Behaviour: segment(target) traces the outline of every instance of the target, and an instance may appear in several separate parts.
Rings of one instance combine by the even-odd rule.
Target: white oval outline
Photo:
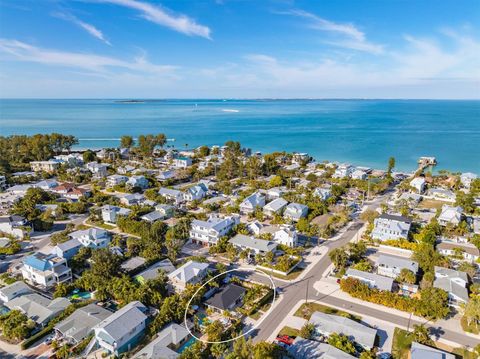
[[[274,307],[273,305],[276,299],[276,287],[272,278],[272,277],[261,270],[256,268],[239,268],[235,269],[232,269],[221,273],[213,277],[203,284],[197,290],[189,300],[185,309],[184,316],[184,323],[185,327],[190,334],[197,340],[207,344],[217,344],[230,342],[241,338],[245,336],[251,332],[259,326],[263,319],[258,321],[252,328],[245,333],[233,338],[227,340],[221,341],[210,341],[199,338],[192,333],[188,327],[187,322],[187,316],[188,310],[193,299],[203,287],[214,279],[218,277],[227,273],[234,272],[247,271],[256,272],[256,271],[260,272],[264,275],[271,281],[272,285],[273,293],[273,297],[270,308],[265,314],[264,312],[264,318],[270,314]]]

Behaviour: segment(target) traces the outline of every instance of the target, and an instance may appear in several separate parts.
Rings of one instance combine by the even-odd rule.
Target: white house
[[[380,254],[377,260],[377,273],[380,275],[389,277],[394,279],[398,277],[402,269],[407,269],[417,275],[418,269],[418,263],[410,259],[386,254]]]
[[[298,243],[298,235],[296,231],[292,226],[283,225],[279,227],[279,228],[273,235],[273,239],[276,243],[284,245],[291,247],[296,247]]]
[[[75,231],[69,234],[70,239],[77,239],[84,247],[88,247],[94,249],[103,248],[107,247],[110,242],[111,238],[110,234],[108,231],[98,228],[90,228],[88,229]]]
[[[95,337],[98,345],[113,354],[117,356],[122,353],[130,350],[138,344],[144,333],[146,328],[148,318],[146,314],[149,309],[140,302],[134,301],[129,303],[102,321],[94,327]]]
[[[441,241],[437,243],[436,248],[439,253],[443,255],[449,256],[453,256],[458,259],[472,262],[476,262],[480,257],[480,251],[478,247],[471,243],[457,243],[449,241]]]
[[[7,303],[13,299],[22,295],[32,293],[33,291],[29,286],[22,281],[17,281],[13,283],[0,288],[0,301],[3,303]]]
[[[48,289],[59,283],[70,281],[72,277],[71,270],[67,265],[67,261],[63,258],[58,257],[52,254],[49,255],[38,252],[26,257],[23,261],[23,265],[21,271],[23,278],[33,284],[43,288]]]
[[[145,177],[141,175],[136,175],[131,177],[127,180],[126,185],[133,188],[133,187],[137,187],[143,189],[145,189],[149,187],[149,182],[146,177]]]
[[[355,169],[350,175],[352,179],[361,180],[365,180],[367,177],[367,173],[364,171],[360,169]]]
[[[109,223],[115,224],[116,223],[118,218],[122,216],[127,216],[130,214],[131,210],[129,209],[116,206],[108,205],[104,205],[101,209],[102,218],[104,222]]]
[[[332,196],[331,190],[330,188],[320,187],[319,188],[315,188],[313,195],[318,197],[323,200],[326,200]]]
[[[0,232],[12,235],[16,238],[20,239],[24,238],[24,236],[32,231],[32,228],[28,224],[27,220],[23,216],[15,215],[6,216],[0,217]]]
[[[188,157],[179,157],[173,159],[173,165],[177,168],[187,168],[192,165],[192,159]]]
[[[350,177],[354,170],[354,167],[348,164],[340,164],[336,169],[332,177],[335,178],[339,178]]]
[[[169,324],[157,334],[156,338],[154,339],[137,353],[133,357],[133,359],[154,359],[156,358],[175,359],[179,357],[178,351],[188,340],[191,336],[188,330],[185,327],[174,323]]]
[[[394,283],[393,278],[387,277],[380,275],[350,268],[346,272],[345,277],[349,278],[353,278],[357,279],[363,283],[367,284],[371,288],[375,288],[379,290],[386,291],[392,291]]]
[[[240,205],[240,212],[245,214],[250,213],[252,213],[258,208],[262,209],[265,205],[265,196],[258,192],[255,192],[249,196],[244,199]]]
[[[424,177],[417,177],[410,181],[410,186],[416,189],[416,191],[420,194],[424,192],[426,182]]]
[[[94,162],[89,162],[91,163],[87,163],[86,168],[92,173],[95,178],[102,178],[107,176],[107,173],[108,165],[100,163]]]
[[[450,224],[454,225],[458,225],[461,221],[462,220],[463,208],[459,206],[453,207],[454,206],[444,205],[443,204],[441,213],[438,219],[438,223],[443,226]]]
[[[308,206],[302,204],[296,203],[291,203],[286,206],[286,207],[284,211],[284,217],[292,221],[296,222],[300,219],[306,217],[308,213]]]
[[[189,235],[192,242],[207,246],[216,244],[219,239],[227,234],[232,230],[234,226],[240,223],[238,215],[227,216],[223,218],[216,215],[211,215],[207,221],[195,220],[192,221]]]
[[[456,196],[454,192],[448,189],[442,188],[430,188],[427,192],[428,196],[438,200],[442,200],[451,202],[455,202],[456,198]]]
[[[205,197],[208,191],[208,189],[205,184],[201,183],[188,188],[184,194],[183,195],[184,200],[188,202],[196,200],[200,200]]]
[[[281,215],[284,209],[288,204],[288,203],[285,199],[281,198],[278,198],[266,204],[263,208],[263,213],[268,216],[272,217],[276,214]]]
[[[447,268],[435,266],[435,278],[433,286],[444,290],[448,293],[449,301],[450,305],[456,307],[463,303],[467,303],[469,299],[467,287],[468,282],[468,278],[465,272],[458,271]]]
[[[126,176],[124,175],[114,174],[107,177],[106,184],[109,187],[113,187],[117,185],[125,184],[128,180],[129,178]]]
[[[476,178],[477,180],[477,176],[475,173],[467,172],[466,173],[462,173],[460,177],[460,180],[462,184],[465,188],[470,189],[471,184]]]
[[[385,213],[377,217],[374,221],[374,228],[371,234],[371,238],[385,241],[391,239],[407,239],[411,224],[411,220],[408,218],[402,216],[386,214]]]
[[[165,188],[160,188],[158,192],[158,194],[162,196],[168,200],[177,203],[181,202],[183,199],[183,194],[181,191],[173,189]]]
[[[229,241],[234,247],[240,250],[248,250],[250,255],[262,254],[263,255],[269,252],[274,252],[278,245],[276,242],[259,239],[253,238],[254,237],[238,234],[229,240]]]
[[[135,193],[131,194],[127,194],[120,198],[120,203],[124,205],[129,206],[140,204],[143,204],[146,200],[145,196],[142,194],[138,193]]]
[[[209,263],[203,263],[192,261],[191,260],[186,263],[169,274],[168,275],[169,279],[176,291],[183,291],[188,284],[195,284],[200,282],[204,279],[207,274],[207,271],[209,267]]]
[[[248,230],[252,233],[257,236],[260,235],[261,231],[261,230],[263,227],[263,226],[259,221],[255,220],[247,225]]]

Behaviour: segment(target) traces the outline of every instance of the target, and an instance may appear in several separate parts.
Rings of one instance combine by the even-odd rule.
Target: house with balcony
[[[193,220],[191,224],[191,228],[189,232],[190,240],[194,243],[201,244],[205,246],[215,245],[219,239],[227,234],[232,230],[234,226],[240,223],[240,219],[238,215],[234,215],[222,218],[216,215],[211,215],[207,221]]]
[[[168,273],[168,277],[173,287],[176,291],[180,292],[184,290],[188,284],[193,284],[200,283],[204,279],[208,272],[209,264],[207,263],[202,263],[190,260],[186,263],[169,274]]]
[[[435,277],[434,281],[433,286],[444,290],[448,293],[449,304],[455,307],[459,307],[461,303],[465,304],[468,302],[469,298],[467,287],[468,283],[468,278],[467,273],[447,268],[435,266],[434,269],[435,273]]]
[[[387,214],[382,214],[374,220],[374,228],[371,234],[371,238],[383,241],[394,239],[407,239],[408,235],[411,225],[411,221],[409,218],[402,216]]]
[[[38,252],[26,257],[23,261],[23,266],[21,267],[21,271],[23,278],[34,285],[45,289],[49,289],[60,283],[71,281],[72,277],[71,269],[67,265],[67,261],[63,258],[58,257],[53,254],[45,254]]]
[[[101,209],[102,220],[106,223],[116,224],[118,218],[122,216],[128,216],[131,212],[131,210],[129,209],[116,206],[108,205],[104,205]]]
[[[107,247],[111,240],[111,236],[109,232],[105,230],[98,228],[93,227],[88,229],[75,231],[69,234],[70,239],[77,239],[84,247],[88,247],[94,249],[103,248]]]
[[[148,319],[146,314],[148,311],[147,307],[137,300],[129,303],[93,327],[95,338],[99,346],[104,349],[109,353],[118,356],[123,353],[129,351],[138,344],[144,335]]]
[[[308,210],[309,210],[308,206],[302,204],[296,203],[290,203],[285,207],[284,214],[283,214],[286,219],[296,222],[302,218],[305,218],[308,214]]]
[[[108,175],[106,182],[107,187],[113,187],[119,185],[125,184],[128,180],[130,178],[124,175],[114,174],[109,176]]]
[[[407,269],[417,275],[419,267],[417,262],[410,259],[381,253],[377,260],[377,274],[396,279],[400,274],[402,269]]]

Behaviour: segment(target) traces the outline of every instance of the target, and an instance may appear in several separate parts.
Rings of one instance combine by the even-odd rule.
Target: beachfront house
[[[253,213],[257,208],[262,209],[265,205],[265,196],[263,195],[259,192],[255,192],[243,200],[240,205],[240,212],[243,214]]]
[[[381,241],[385,241],[391,239],[407,239],[408,235],[411,225],[411,221],[409,218],[402,216],[387,214],[382,214],[374,220],[374,228],[371,234],[372,239],[377,239]]]
[[[244,288],[238,285],[234,284],[229,284],[219,292],[207,299],[204,303],[206,307],[211,309],[217,312],[222,313],[225,311],[234,311],[234,309],[242,304],[243,298],[246,292]]]
[[[32,293],[33,291],[29,286],[22,281],[17,281],[15,282],[0,288],[0,303],[7,303],[15,298],[23,295],[26,294]]]
[[[211,215],[207,221],[197,220],[193,220],[191,223],[191,228],[189,232],[190,240],[194,243],[208,246],[216,244],[221,237],[227,235],[232,230],[234,226],[240,223],[240,219],[238,215],[227,216],[222,218],[217,215]]]
[[[50,160],[46,161],[34,161],[30,162],[30,166],[33,172],[46,172],[51,173],[58,169],[60,166],[60,162],[58,161],[53,160]]]
[[[58,257],[53,254],[45,254],[37,252],[24,258],[22,268],[21,266],[21,271],[23,278],[34,285],[44,289],[49,289],[59,283],[70,281],[72,277],[71,269],[67,265],[67,261],[63,258]]]
[[[410,186],[416,190],[418,194],[422,194],[424,191],[426,182],[424,177],[417,177],[410,181]]]
[[[188,157],[178,157],[173,159],[173,166],[177,168],[187,168],[191,166],[192,164],[192,159]]]
[[[340,164],[336,169],[332,177],[335,178],[341,178],[350,177],[353,172],[355,169],[354,167],[348,164]]]
[[[465,188],[470,189],[471,185],[472,182],[478,178],[478,177],[475,173],[467,172],[466,173],[462,173],[460,177],[460,180],[462,184]]]
[[[242,251],[247,249],[250,257],[254,257],[257,254],[265,255],[266,253],[275,251],[278,245],[276,242],[258,239],[249,236],[238,234],[229,240],[229,241],[234,247]]]
[[[278,198],[266,204],[263,208],[263,213],[267,216],[272,217],[277,214],[277,215],[281,215],[284,209],[288,204],[288,203],[285,199],[281,198]]]
[[[363,283],[368,285],[371,288],[375,288],[379,290],[386,291],[392,291],[394,287],[394,282],[393,278],[387,277],[380,275],[350,268],[346,271],[345,278],[352,278],[357,279]]]
[[[461,222],[463,215],[463,208],[459,206],[455,206],[443,205],[442,208],[441,213],[438,218],[438,223],[443,226],[447,226],[449,224],[456,226],[457,225]]]
[[[86,338],[95,331],[92,329],[101,322],[109,317],[113,313],[96,304],[92,303],[77,309],[70,315],[55,325],[54,329],[55,331],[55,337],[57,340],[64,341],[71,345],[76,345]]]
[[[285,207],[284,214],[284,218],[296,222],[300,219],[306,217],[308,213],[308,206],[302,204],[296,203],[290,203]]]
[[[111,236],[109,232],[103,229],[93,227],[88,229],[75,231],[69,234],[70,239],[77,239],[84,247],[88,247],[94,249],[103,248],[107,247],[111,240]]]
[[[402,269],[406,269],[412,272],[417,276],[418,270],[418,263],[408,258],[404,258],[396,256],[381,253],[377,260],[377,274],[396,279],[400,274]]]
[[[146,327],[148,318],[146,314],[148,310],[140,301],[133,301],[128,304],[106,318],[99,323],[93,328],[98,345],[109,353],[117,356],[132,349],[143,337]]]
[[[468,281],[467,273],[447,268],[435,266],[434,268],[435,274],[435,278],[433,286],[445,290],[448,294],[449,304],[455,307],[459,307],[463,302],[463,304],[467,303],[469,299],[467,287]]]
[[[193,284],[200,283],[207,274],[209,266],[209,264],[192,261],[191,260],[186,263],[169,274],[168,277],[171,283],[176,291],[183,291],[188,284]]]
[[[168,359],[174,359],[179,357],[180,348],[187,343],[191,336],[188,330],[183,326],[172,322],[159,332],[155,338],[137,353],[133,357],[133,359],[159,359],[163,358]]]
[[[333,333],[346,335],[350,340],[356,343],[366,350],[370,350],[374,347],[377,334],[377,330],[369,327],[363,324],[343,316],[328,314],[321,312],[314,312],[308,322],[315,326],[315,331],[317,335],[329,336]]]
[[[122,216],[128,216],[131,212],[131,210],[129,209],[116,206],[108,205],[104,205],[101,209],[102,220],[106,223],[116,224],[118,218]]]

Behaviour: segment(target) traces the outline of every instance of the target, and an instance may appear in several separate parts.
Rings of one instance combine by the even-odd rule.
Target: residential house
[[[476,262],[480,257],[480,251],[478,247],[471,243],[457,243],[449,241],[441,241],[437,243],[436,248],[440,254],[448,256],[452,256],[457,259],[464,260],[472,262]]]
[[[158,192],[159,194],[168,200],[174,202],[174,203],[178,203],[183,201],[183,194],[181,191],[173,189],[165,188],[160,188]]]
[[[427,193],[428,195],[429,196],[433,198],[438,200],[442,200],[451,202],[455,202],[456,198],[456,196],[454,192],[448,189],[440,188],[430,188]]]
[[[71,345],[76,345],[93,333],[93,328],[101,322],[109,317],[112,313],[96,304],[92,303],[77,309],[70,315],[55,325],[54,329],[56,335],[56,339],[65,341]]]
[[[292,162],[299,164],[302,164],[310,160],[310,155],[309,157],[308,153],[293,153],[292,158]]]
[[[409,218],[402,216],[387,214],[382,214],[374,220],[374,228],[371,234],[371,238],[385,241],[391,239],[407,239],[408,235],[411,225],[411,221]]]
[[[146,261],[146,259],[142,257],[138,256],[134,256],[125,261],[121,264],[121,268],[124,272],[129,273],[136,271],[140,268],[145,265]]]
[[[22,295],[32,293],[33,291],[29,286],[22,281],[17,281],[13,283],[0,288],[0,302],[3,303],[7,303],[12,300]]]
[[[91,163],[87,163],[86,168],[92,173],[94,178],[103,178],[107,176],[107,173],[108,165],[100,163],[94,162],[89,162]]]
[[[69,234],[70,239],[77,239],[84,247],[88,247],[94,249],[103,248],[107,247],[110,242],[111,238],[110,233],[103,229],[93,227],[88,229],[75,231]]]
[[[418,271],[418,263],[410,259],[386,254],[380,254],[377,260],[377,273],[380,275],[396,279],[399,276],[402,269],[407,269],[417,275]]]
[[[135,167],[130,165],[125,165],[127,166],[119,167],[117,168],[117,172],[125,175],[130,173],[134,171],[135,169]]]
[[[30,166],[33,172],[48,172],[50,173],[53,172],[57,169],[59,168],[60,164],[58,161],[53,160],[49,160],[47,161],[34,161],[30,162]]]
[[[325,200],[329,199],[332,195],[331,190],[330,188],[320,187],[319,188],[315,188],[313,195],[316,196],[325,201]]]
[[[321,342],[314,340],[305,339],[299,336],[297,336],[294,341],[293,344],[289,346],[287,350],[294,358],[299,359],[313,359],[311,358],[320,359],[354,359],[355,357],[337,348],[326,343]]]
[[[359,180],[363,180],[367,179],[367,173],[363,170],[357,168],[352,172],[350,176],[352,179]]]
[[[188,188],[184,194],[183,192],[183,199],[188,202],[199,200],[203,199],[206,195],[208,191],[208,189],[205,184],[201,183],[199,184],[198,184]]]
[[[442,350],[421,344],[417,342],[413,342],[411,346],[410,355],[410,359],[454,359],[457,357],[454,355],[446,352]]]
[[[160,261],[153,264],[143,271],[135,276],[135,280],[140,283],[142,283],[148,280],[157,278],[161,270],[168,275],[176,269],[168,258]]]
[[[219,239],[224,236],[232,230],[234,226],[240,223],[240,219],[238,215],[234,215],[222,218],[216,215],[211,215],[207,221],[195,220],[192,221],[191,226],[189,233],[190,238],[193,243],[201,244],[205,246],[216,244]]]
[[[119,185],[125,184],[129,179],[130,178],[124,175],[114,174],[107,177],[106,185],[109,187],[113,187]]]
[[[49,212],[51,216],[55,217],[57,213],[56,212],[58,208],[58,205],[54,204],[37,204],[36,203],[35,208],[41,211],[42,213]]]
[[[164,220],[172,217],[174,216],[175,208],[175,207],[170,205],[164,204],[160,204],[155,207],[155,210],[161,214]]]
[[[45,254],[37,252],[26,257],[23,261],[23,265],[21,268],[23,278],[33,284],[45,289],[49,289],[59,283],[70,281],[72,277],[71,269],[67,265],[67,261],[63,258],[58,257],[52,254]]]
[[[281,215],[284,209],[288,204],[288,203],[285,199],[281,198],[278,198],[266,204],[263,208],[263,213],[268,216],[272,218],[275,214],[280,215]]]
[[[116,206],[108,205],[104,205],[101,209],[102,218],[104,222],[109,223],[115,224],[116,223],[118,218],[122,216],[128,216],[131,212],[131,210],[129,209],[124,208]]]
[[[370,350],[374,347],[377,334],[377,330],[369,327],[363,324],[343,316],[328,314],[321,312],[314,312],[308,322],[315,326],[315,330],[317,334],[322,335],[329,336],[333,333],[342,334],[347,336],[351,340],[358,344],[366,350]]]
[[[426,182],[424,177],[417,177],[410,181],[410,186],[414,188],[418,192],[416,193],[421,194],[424,192],[425,188]]]
[[[83,188],[78,187],[71,183],[62,183],[57,186],[51,189],[51,192],[53,192],[67,199],[71,199],[72,200],[77,201],[83,197],[87,197],[90,196],[91,192],[90,190]]]
[[[71,304],[68,299],[61,297],[51,300],[37,293],[31,293],[19,296],[9,301],[9,302],[4,305],[11,310],[18,310],[24,314],[38,325],[44,327],[51,320],[62,312]]]
[[[468,278],[465,272],[458,271],[447,268],[435,266],[434,268],[435,274],[435,278],[433,286],[444,290],[448,293],[449,301],[450,305],[456,307],[463,303],[467,303],[469,299],[467,287],[468,282]]]
[[[15,215],[6,216],[0,217],[0,232],[2,232],[13,236],[18,239],[23,239],[26,235],[32,231],[31,227],[23,216]]]
[[[465,172],[467,173],[462,173],[460,177],[460,180],[462,184],[465,188],[470,189],[471,183],[478,178],[476,174],[469,172]]]
[[[138,193],[134,193],[132,194],[127,194],[120,198],[120,203],[123,205],[130,206],[135,205],[139,205],[143,204],[146,200],[145,196],[142,194]]]
[[[242,304],[243,298],[246,292],[244,288],[238,285],[234,284],[228,284],[225,288],[211,297],[207,299],[204,303],[207,307],[215,311],[222,313],[225,311],[234,311],[234,309]]]
[[[56,180],[52,179],[48,179],[37,182],[33,186],[33,187],[42,189],[43,190],[48,191],[58,186],[59,183]]]
[[[129,303],[102,321],[93,328],[96,340],[99,346],[116,356],[131,350],[143,337],[146,327],[148,318],[146,314],[148,310],[140,301],[134,301]]]
[[[192,159],[188,157],[178,157],[173,159],[173,163],[174,167],[179,168],[187,168],[192,165]]]
[[[278,227],[278,229],[273,234],[273,239],[276,243],[284,245],[291,247],[296,247],[298,243],[298,235],[294,227],[286,225],[282,225]]]
[[[82,244],[78,239],[74,238],[62,243],[59,243],[53,248],[52,253],[61,258],[68,260],[75,256],[83,245]]]
[[[255,192],[249,196],[244,199],[240,205],[240,212],[244,214],[252,213],[258,208],[262,209],[265,205],[265,196],[258,192]]]
[[[172,170],[168,170],[166,171],[160,171],[156,177],[157,180],[161,182],[166,181],[172,179],[174,179],[176,175],[176,172]]]
[[[247,230],[248,228],[249,232],[256,236],[260,235],[263,225],[257,220],[255,220],[247,225]]]
[[[164,218],[163,214],[158,211],[152,211],[140,217],[143,220],[147,222],[151,223],[155,222]]]
[[[387,277],[380,275],[350,268],[346,272],[345,277],[349,278],[353,278],[357,279],[363,283],[367,284],[371,288],[375,288],[379,290],[386,291],[392,291],[394,286],[394,282],[393,278]]]
[[[209,264],[192,261],[191,260],[186,263],[169,274],[168,277],[174,288],[178,291],[183,291],[188,284],[195,284],[201,282],[207,274],[207,269],[209,268]]]
[[[354,167],[348,164],[340,164],[336,169],[332,177],[335,178],[339,178],[350,177],[353,172],[355,169]]]
[[[149,182],[146,177],[145,177],[141,175],[136,175],[129,178],[126,183],[126,186],[128,186],[132,188],[137,187],[143,190],[149,187]]]
[[[285,192],[286,191],[282,188],[278,187],[273,187],[275,188],[271,188],[265,191],[266,197],[266,198],[268,201],[272,201],[277,199],[281,197]]]
[[[457,225],[461,222],[463,215],[463,208],[459,206],[453,207],[454,206],[444,205],[443,204],[440,216],[438,218],[438,223],[443,226],[447,226],[448,224]]]
[[[308,206],[302,204],[296,203],[291,203],[286,206],[286,207],[284,211],[284,217],[292,221],[298,222],[299,219],[304,218],[307,216],[308,212]]]
[[[155,339],[153,340],[133,356],[133,359],[174,359],[178,358],[180,354],[178,352],[181,347],[191,338],[190,332],[184,327],[175,323],[171,323],[158,333]]]
[[[254,256],[257,254],[265,255],[266,253],[275,251],[278,245],[276,242],[258,239],[249,236],[238,234],[229,240],[229,241],[233,246],[240,250],[249,250],[249,256]]]

